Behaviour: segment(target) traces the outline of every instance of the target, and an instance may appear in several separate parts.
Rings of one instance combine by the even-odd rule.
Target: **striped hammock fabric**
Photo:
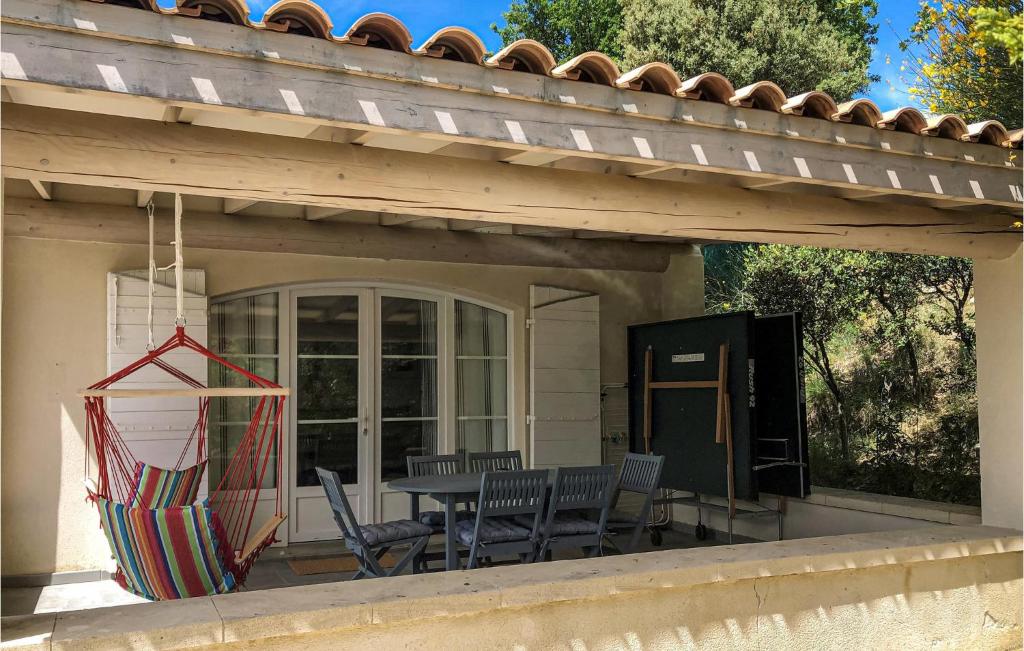
[[[207,462],[204,461],[196,465],[180,470],[166,469],[141,462],[137,462],[134,480],[134,492],[127,503],[131,507],[140,507],[146,509],[155,509],[190,506],[194,503],[201,487]]]
[[[132,508],[99,497],[97,501],[102,527],[118,568],[116,580],[126,590],[150,600],[162,600],[227,593],[236,588],[236,579],[232,572],[224,568],[232,566],[231,561],[222,557],[223,553],[231,554],[230,548],[221,542],[217,532],[216,515],[203,503],[191,506],[156,509]]]

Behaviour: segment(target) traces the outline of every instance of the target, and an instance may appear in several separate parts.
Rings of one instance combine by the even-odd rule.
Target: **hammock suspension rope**
[[[117,581],[125,588],[153,600],[227,592],[241,585],[259,554],[276,540],[276,530],[286,517],[282,511],[282,469],[280,456],[283,409],[288,390],[217,355],[185,333],[184,274],[181,197],[175,194],[174,263],[158,270],[174,269],[176,306],[175,333],[158,347],[153,339],[153,307],[157,266],[154,254],[154,204],[147,204],[149,235],[147,353],[135,362],[80,392],[85,402],[87,433],[86,473],[88,482],[89,459],[94,450],[97,466],[96,480],[88,494],[100,507],[101,522],[118,566]],[[173,469],[158,468],[138,460],[108,412],[107,398],[197,399],[197,416]],[[211,398],[248,398],[252,415],[237,448],[222,470],[219,482],[204,501],[196,504],[196,497],[208,465],[206,436]],[[210,369],[239,376],[235,387],[209,389],[165,359],[170,352],[192,351],[206,359]],[[183,384],[184,388],[156,389],[112,387],[143,369],[156,367]],[[259,529],[252,529],[257,505],[274,456],[275,512]],[[182,467],[195,444],[194,462],[187,469]]]

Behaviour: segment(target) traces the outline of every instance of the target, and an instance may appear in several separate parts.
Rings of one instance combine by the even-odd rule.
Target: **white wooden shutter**
[[[591,293],[544,286],[531,286],[530,340],[531,344],[531,466],[535,468],[599,464],[601,460],[599,296]]]
[[[109,400],[108,410],[115,425],[137,459],[162,467],[173,467],[197,418],[198,401],[194,398],[123,398]],[[148,341],[147,314],[147,270],[108,273],[108,373],[112,373],[130,364],[146,354]],[[207,342],[207,299],[205,295],[205,274],[203,270],[185,270],[185,314],[188,334],[205,346]],[[174,333],[175,307],[174,273],[170,271],[157,271],[154,301],[154,342],[158,347]],[[179,388],[183,384],[158,368],[148,366],[114,386],[125,388]],[[175,351],[164,357],[174,366],[205,385],[207,381],[207,361],[198,354],[186,351]],[[186,455],[186,463],[195,459],[196,450],[193,445]]]

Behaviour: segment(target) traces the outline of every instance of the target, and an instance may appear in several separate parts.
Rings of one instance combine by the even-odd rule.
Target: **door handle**
[[[362,408],[362,419],[363,423],[362,432],[363,436],[368,436],[369,430],[369,420],[366,407]]]

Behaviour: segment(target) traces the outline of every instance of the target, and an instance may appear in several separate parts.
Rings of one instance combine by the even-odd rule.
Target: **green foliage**
[[[977,505],[980,499],[972,289],[973,265],[964,259],[765,245],[718,245],[705,247],[708,303],[752,309],[761,314],[801,310],[805,319],[805,356],[812,373],[806,378],[812,476],[815,484]]]
[[[878,0],[817,0],[817,8],[824,19],[836,27],[845,38],[856,55],[857,64],[866,68],[870,65],[872,57],[872,48],[878,41],[877,36],[878,26],[874,21],[878,12]],[[878,76],[870,76],[870,82],[878,81]]]
[[[762,245],[748,249],[744,258],[744,277],[739,303],[760,314],[771,314],[800,311],[803,317],[805,335],[815,346],[819,341],[823,345],[833,337],[841,326],[853,319],[864,304],[864,296],[853,272],[858,262],[857,254],[837,249],[820,249],[779,245]]]
[[[1023,3],[1019,0],[924,0],[909,36],[899,45],[908,54],[901,66],[912,95],[932,113],[958,113],[969,122],[995,118],[1011,129],[1022,126],[1022,55]]]
[[[866,88],[873,79],[867,71],[878,26],[872,22],[877,12],[877,0],[738,0],[514,0],[503,15],[505,25],[491,25],[505,45],[521,38],[533,38],[548,47],[560,62],[592,49],[606,53],[627,70],[656,60],[672,64],[684,78],[708,71],[721,72],[739,87],[766,78],[779,84],[788,95],[814,89],[826,91],[841,101]]]
[[[821,378],[833,397],[841,458],[845,461],[850,460],[849,427],[842,386],[831,361],[828,345],[842,327],[854,318],[865,302],[865,293],[859,283],[855,267],[859,262],[856,254],[841,250],[775,245],[765,245],[748,249],[744,258],[743,284],[737,299],[739,305],[763,315],[800,311],[803,317],[805,358]]]
[[[973,313],[968,309],[972,298],[973,280],[973,262],[969,259],[945,257],[929,257],[923,259],[921,280],[926,288],[938,298],[945,309],[928,316],[927,323],[932,329],[941,335],[952,336],[956,338],[969,359],[960,360],[961,364],[973,365],[975,341],[975,333],[973,321]]]
[[[545,45],[560,63],[584,52],[595,50],[600,51],[617,60],[621,57],[619,39],[622,23],[622,9],[619,0],[513,0],[508,10],[502,14],[506,24],[501,27],[492,23],[492,29],[500,35],[505,45],[523,38],[533,39]]]
[[[663,61],[673,66],[684,78],[709,71],[719,72],[729,78],[737,87],[765,79],[774,81],[789,95],[811,90],[822,90],[841,101],[866,88],[872,80],[867,71],[875,28],[870,21],[874,11],[874,0],[851,0],[844,2],[793,0],[623,0],[624,19],[621,37],[624,68],[632,68],[651,61]],[[827,8],[826,13],[818,10],[819,5]]]
[[[705,312],[715,314],[727,312],[738,309],[734,302],[742,287],[744,267],[744,260],[747,250],[755,245],[743,243],[734,243],[706,246],[703,251],[705,274]]]
[[[1007,6],[1000,7],[980,6],[971,8],[970,14],[974,19],[979,38],[982,44],[991,48],[1001,47],[1007,51],[1009,62],[1014,65],[1021,63],[1024,52],[1024,40],[1022,40],[1022,25],[1019,3],[1015,13]]]

